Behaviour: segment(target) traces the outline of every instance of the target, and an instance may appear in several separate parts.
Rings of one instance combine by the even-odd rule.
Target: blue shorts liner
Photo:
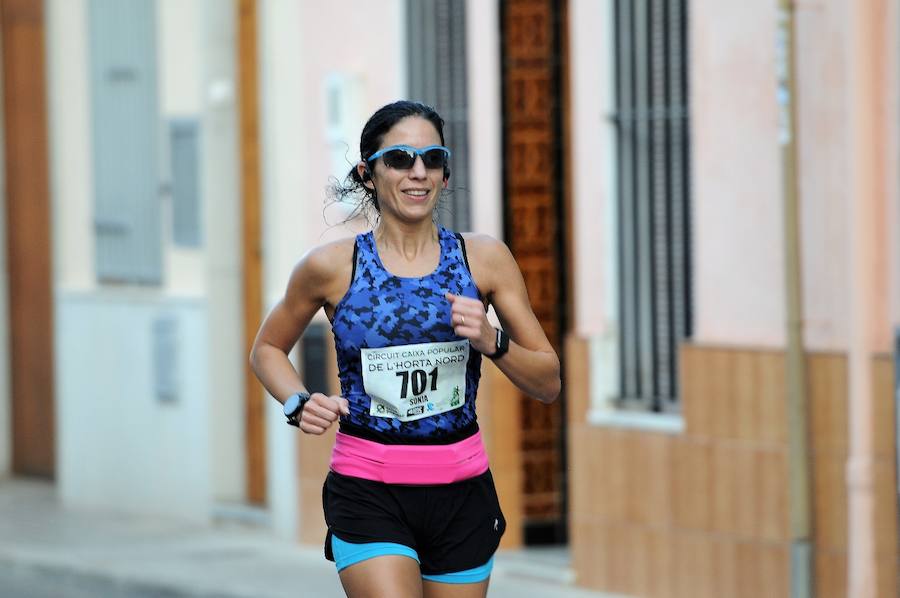
[[[442,574],[430,575],[423,574],[422,578],[429,581],[453,584],[460,584],[479,583],[485,580],[490,576],[492,569],[494,557],[492,556],[484,565],[463,571]]]
[[[419,562],[419,557],[415,550],[402,544],[389,542],[351,543],[342,540],[332,534],[331,538],[332,550],[338,572],[351,565],[375,557],[389,555],[407,556]],[[484,565],[463,571],[441,574],[435,574],[421,575],[425,580],[443,583],[459,584],[478,583],[483,581],[490,576],[493,564],[493,556]]]

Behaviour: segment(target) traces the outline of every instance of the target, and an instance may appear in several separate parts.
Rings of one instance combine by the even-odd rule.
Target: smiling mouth
[[[404,190],[403,193],[412,197],[419,198],[426,198],[429,194],[429,190],[417,189],[411,189],[409,190]]]

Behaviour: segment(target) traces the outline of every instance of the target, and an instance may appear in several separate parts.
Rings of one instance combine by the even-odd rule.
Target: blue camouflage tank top
[[[354,272],[348,291],[335,307],[332,323],[342,394],[349,402],[350,415],[341,417],[341,432],[389,444],[446,444],[466,438],[477,431],[475,402],[480,376],[481,353],[469,347],[469,341],[455,334],[451,322],[451,307],[445,292],[481,299],[469,269],[462,238],[439,225],[440,259],[437,268],[424,277],[398,277],[387,271],[380,259],[372,232],[357,235],[354,256]]]

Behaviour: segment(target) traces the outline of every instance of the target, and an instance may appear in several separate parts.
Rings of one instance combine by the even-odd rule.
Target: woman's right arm
[[[275,306],[262,323],[250,353],[251,368],[268,392],[282,404],[294,393],[307,391],[288,356],[291,349],[303,333],[317,310],[341,295],[341,285],[345,291],[349,283],[353,243],[351,239],[336,242],[314,249],[299,262],[292,271],[284,297]],[[300,418],[301,430],[308,433],[321,434],[335,421],[340,413],[348,413],[347,400],[314,391]]]

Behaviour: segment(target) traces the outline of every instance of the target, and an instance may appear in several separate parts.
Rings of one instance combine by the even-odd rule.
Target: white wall
[[[572,218],[574,318],[573,333],[589,339],[591,350],[591,395],[590,408],[597,416],[612,412],[611,402],[618,393],[618,304],[617,231],[615,131],[609,118],[615,109],[614,46],[613,8],[611,0],[573,0],[569,7],[571,107],[570,121],[571,141],[571,192]]]
[[[168,144],[170,119],[175,118],[197,118],[201,116],[207,99],[204,95],[206,79],[205,74],[206,32],[210,14],[204,0],[158,0],[157,7],[158,73],[161,138],[163,142],[161,158],[164,180],[171,180],[170,158]],[[204,272],[208,253],[197,248],[183,248],[172,243],[172,203],[169,195],[163,204],[164,256],[165,285],[181,294],[201,297],[206,291]],[[205,226],[202,235],[209,233],[209,227]]]
[[[300,189],[307,172],[305,159],[307,150],[306,136],[300,117],[306,105],[300,39],[301,10],[300,3],[281,0],[258,4],[260,85],[259,97],[261,125],[262,217],[264,303],[267,311],[282,296],[291,267],[300,254],[300,246],[309,246],[309,234],[304,226]],[[266,410],[267,496],[273,529],[286,538],[295,539],[298,523],[294,508],[299,490],[297,477],[296,438],[283,426],[276,425],[277,402],[270,398],[270,409]]]
[[[93,241],[93,204],[91,112],[87,2],[83,0],[47,0],[48,87],[50,134],[51,191],[53,198],[54,277],[57,286],[69,290],[97,289]],[[202,0],[161,0],[157,5],[157,48],[159,97],[162,182],[166,181],[168,168],[168,121],[173,117],[199,116],[204,105],[202,66]],[[203,284],[205,263],[203,251],[179,248],[172,244],[170,199],[163,197],[163,286],[152,290],[182,295],[201,296],[206,292]]]
[[[236,22],[232,4],[213,0],[202,0],[198,30],[202,51],[198,77],[201,90],[202,177],[203,215],[206,271],[204,277],[207,291],[209,366],[211,462],[214,498],[219,501],[238,502],[245,499],[246,454],[245,445],[245,376],[247,360],[243,336],[241,219],[236,74]]]
[[[501,96],[502,78],[500,70],[500,54],[501,44],[499,16],[500,12],[497,0],[466,0],[466,43],[468,79],[468,139],[471,198],[470,212],[472,230],[502,239],[503,232]]]
[[[234,44],[233,15],[229,5],[211,0],[162,0],[156,4],[162,181],[168,176],[168,121],[175,117],[198,118],[201,124],[201,189],[205,246],[193,249],[177,248],[172,242],[170,202],[164,198],[163,283],[155,288],[97,284],[94,268],[92,164],[87,2],[83,0],[48,0],[47,7],[51,169],[56,307],[57,471],[60,494],[67,503],[171,515],[201,521],[210,518],[212,501],[243,499],[242,369],[238,215],[233,79]],[[159,401],[154,386],[152,323],[163,314],[177,318],[177,401],[170,403]]]
[[[207,358],[205,305],[199,300],[147,299],[144,293],[62,292],[56,308],[57,450],[57,480],[60,496],[66,505],[172,516],[199,522],[208,520],[210,509]],[[178,396],[175,402],[161,402],[154,393],[152,327],[158,317],[175,317],[178,327],[175,373],[178,381]]]
[[[91,153],[92,143],[90,112],[87,0],[49,0],[46,4],[50,177],[54,276],[54,284],[58,289],[83,290],[95,288],[92,206],[93,202],[93,187]]]

